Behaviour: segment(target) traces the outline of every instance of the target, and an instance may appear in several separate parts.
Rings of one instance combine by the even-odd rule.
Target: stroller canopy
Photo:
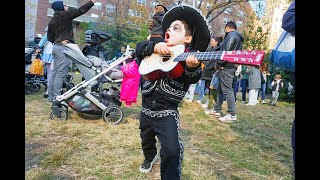
[[[100,30],[87,30],[85,33],[85,39],[87,43],[97,44],[101,44],[111,39],[112,37],[111,35],[107,33]]]

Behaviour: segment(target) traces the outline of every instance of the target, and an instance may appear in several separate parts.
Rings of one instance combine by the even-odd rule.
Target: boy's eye
[[[180,24],[176,24],[173,26],[173,30],[176,31],[181,32],[182,30],[182,29]]]

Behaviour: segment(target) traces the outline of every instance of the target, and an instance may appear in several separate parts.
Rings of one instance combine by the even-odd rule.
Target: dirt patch
[[[25,143],[25,173],[33,168],[34,168],[38,167],[40,160],[42,152],[43,154],[44,149],[47,145],[46,144],[38,143]]]

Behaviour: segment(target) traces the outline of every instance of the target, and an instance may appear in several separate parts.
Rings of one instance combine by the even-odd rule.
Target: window
[[[127,13],[131,16],[133,16],[142,17],[141,12],[140,12],[136,10],[129,9],[129,13]]]
[[[106,4],[106,12],[109,13],[115,12],[115,6],[112,4]]]
[[[238,14],[239,17],[243,17],[244,16],[244,12],[242,10],[238,10],[237,16]]]
[[[99,2],[95,2],[93,8],[101,10],[101,3]]]
[[[225,14],[231,14],[229,13],[233,10],[230,8],[226,8],[224,11]]]
[[[228,18],[224,18],[223,21],[224,24],[226,24],[231,20]]]
[[[137,4],[141,5],[146,6],[146,0],[137,0]]]
[[[241,27],[243,23],[242,21],[236,21],[236,23],[237,27]]]
[[[93,14],[92,12],[91,17],[98,18],[99,18],[99,15],[95,14]]]
[[[156,4],[157,6],[157,2],[156,1],[152,1],[150,2],[150,6],[151,8],[155,7]]]

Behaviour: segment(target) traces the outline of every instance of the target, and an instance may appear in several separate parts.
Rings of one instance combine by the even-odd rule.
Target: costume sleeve
[[[70,18],[68,19],[73,19],[80,16],[85,13],[93,6],[94,6],[94,3],[91,1],[88,2],[77,9],[78,8],[69,7],[69,10],[64,12],[66,13],[66,17]]]
[[[138,43],[136,47],[136,51],[135,55],[138,61],[138,65],[140,65],[141,61],[145,58],[144,57],[152,55],[152,54],[154,51],[154,47],[156,43],[151,41],[146,41]]]
[[[200,79],[202,75],[202,69],[200,64],[199,66],[192,68],[188,68],[190,67],[185,66],[184,77],[185,75],[185,82],[189,84],[193,84],[197,83]]]
[[[282,20],[282,28],[293,35],[295,35],[295,1],[293,1],[286,12],[284,14]]]

